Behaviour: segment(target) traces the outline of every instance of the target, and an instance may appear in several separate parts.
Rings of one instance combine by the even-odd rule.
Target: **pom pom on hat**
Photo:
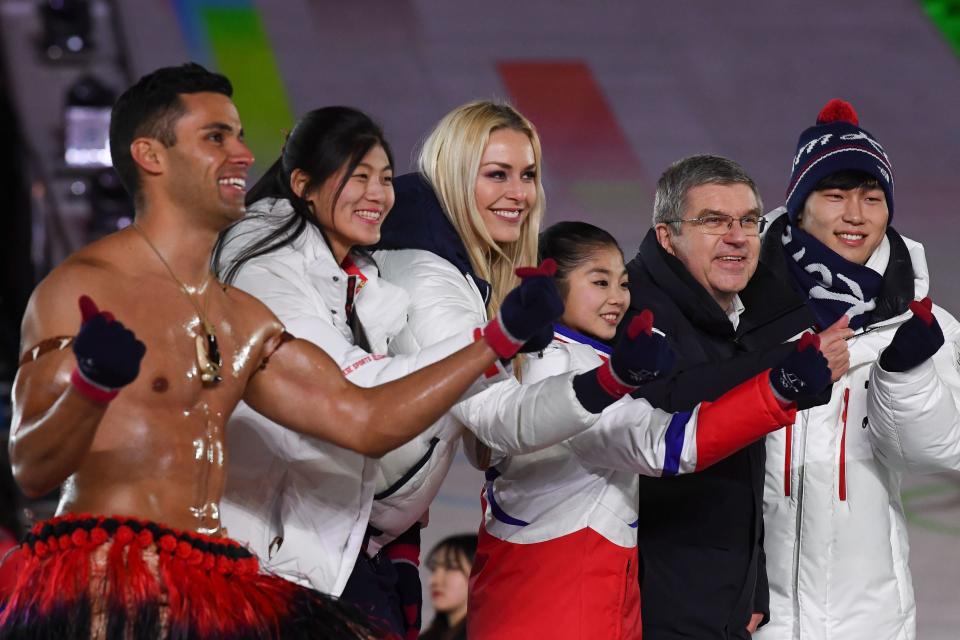
[[[855,126],[859,125],[859,119],[852,105],[846,101],[834,98],[827,103],[820,112],[816,121],[816,125],[822,125],[834,122],[846,122]]]
[[[859,171],[874,177],[885,194],[890,221],[894,210],[894,184],[893,171],[889,158],[883,148],[871,134],[860,127],[857,113],[849,102],[835,98],[828,101],[820,111],[815,125],[807,128],[800,135],[791,170],[791,177],[786,194],[786,206],[791,222],[795,224],[807,198],[821,180],[835,173],[846,171]]]

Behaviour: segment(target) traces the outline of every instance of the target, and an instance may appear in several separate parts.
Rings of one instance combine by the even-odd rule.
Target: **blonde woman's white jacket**
[[[498,539],[521,544],[532,544],[553,539],[590,527],[616,546],[635,547],[637,543],[638,474],[649,476],[677,475],[695,472],[793,420],[794,410],[782,408],[775,400],[765,372],[714,403],[703,403],[691,411],[672,414],[652,407],[645,399],[626,396],[605,409],[596,425],[568,440],[532,453],[521,452],[495,435],[501,430],[500,416],[490,408],[488,397],[497,393],[499,384],[458,404],[453,411],[491,450],[485,495],[484,529]],[[533,384],[558,374],[585,372],[602,364],[610,355],[609,347],[560,325],[556,327],[554,340],[542,353],[523,356],[523,384]],[[743,410],[749,410],[749,419],[738,417]],[[702,419],[701,408],[712,405]],[[740,402],[734,410],[732,397]]]
[[[410,527],[425,512],[455,452],[459,434],[436,425],[407,444],[377,460],[281,427],[241,403],[227,425],[230,457],[221,517],[231,536],[249,545],[270,571],[326,593],[340,595],[355,564],[369,524],[383,533],[376,540],[383,544]],[[369,387],[404,376],[474,342],[473,325],[448,333],[443,341],[403,357],[385,358],[390,343],[406,323],[409,296],[401,289],[379,279],[375,265],[369,260],[357,261],[365,282],[357,291],[354,303],[373,353],[354,346],[345,310],[350,275],[337,263],[319,231],[311,225],[291,244],[245,263],[233,284],[263,301],[293,335],[319,345],[338,365],[352,383]],[[230,231],[221,264],[228,264],[243,248],[267,235],[291,209],[287,200],[266,199],[251,206],[248,217]],[[505,377],[502,368],[474,384],[466,397]]]
[[[469,274],[463,273],[449,261],[429,251],[420,249],[395,249],[375,252],[375,257],[384,279],[400,286],[411,296],[407,324],[390,344],[391,353],[413,353],[470,327],[486,323],[487,315],[483,297],[477,284]],[[572,386],[573,372],[560,371],[558,375],[543,379],[536,384],[522,385],[512,377],[492,385],[483,394],[483,404],[486,410],[498,416],[497,424],[479,434],[482,439],[519,454],[536,451],[563,441],[585,430],[595,423],[600,415],[587,412],[577,399]],[[464,430],[462,420],[464,408],[460,402],[442,419],[454,433],[462,434],[468,458],[475,462],[484,458],[484,453],[478,451],[476,438],[472,432]]]
[[[916,608],[908,563],[909,551],[904,510],[900,497],[902,472],[923,473],[960,468],[960,325],[947,311],[935,306],[933,310],[947,341],[933,357],[905,373],[883,371],[877,360],[910,312],[862,328],[848,341],[851,369],[834,384],[829,403],[799,413],[795,426],[768,436],[764,509],[766,562],[770,594],[770,621],[753,636],[759,640],[914,640],[916,636]],[[922,245],[903,237],[913,270],[914,295],[918,300],[928,294],[929,278]],[[877,270],[883,273],[891,254],[889,239],[877,249]]]

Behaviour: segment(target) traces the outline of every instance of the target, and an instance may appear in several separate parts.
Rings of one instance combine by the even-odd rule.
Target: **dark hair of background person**
[[[112,163],[122,183],[135,202],[139,204],[140,182],[137,167],[130,152],[130,146],[135,139],[142,137],[155,138],[169,148],[176,144],[175,126],[180,117],[186,113],[186,108],[179,95],[207,92],[223,94],[228,97],[232,96],[232,85],[225,76],[211,72],[197,63],[188,63],[180,66],[161,68],[141,78],[118,98],[112,109],[109,136]]]
[[[447,537],[436,544],[427,558],[426,565],[429,569],[436,566],[442,566],[448,569],[456,569],[462,571],[468,578],[478,545],[478,536],[473,534],[463,534]],[[466,619],[451,627],[445,614],[437,612],[432,622],[425,632],[420,635],[420,640],[466,640]]]
[[[293,171],[299,169],[309,176],[302,195],[309,195],[342,171],[332,202],[333,207],[351,175],[367,153],[379,144],[384,150],[392,167],[394,163],[392,152],[380,126],[364,113],[351,107],[331,106],[310,111],[299,120],[287,138],[280,156],[248,192],[246,198],[247,207],[264,198],[286,199],[292,204],[292,212],[264,237],[246,247],[227,265],[222,264],[221,258],[224,241],[230,229],[221,232],[214,250],[213,261],[215,271],[222,282],[231,283],[243,265],[249,260],[275,251],[294,242],[312,224],[326,239],[326,235],[308,201],[294,193],[290,184]],[[366,339],[354,312],[350,319],[356,344],[369,351]],[[361,253],[363,248],[353,248]]]
[[[623,255],[622,251],[614,237],[604,230],[588,223],[577,221],[567,221],[553,224],[539,234],[539,262],[551,257],[557,264],[556,280],[561,296],[566,297],[569,287],[566,279],[570,272],[586,262],[596,250],[606,248],[616,248]]]

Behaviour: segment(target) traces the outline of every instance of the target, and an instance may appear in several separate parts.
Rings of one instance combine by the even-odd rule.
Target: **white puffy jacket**
[[[476,284],[468,274],[463,274],[450,262],[429,251],[417,249],[377,251],[375,257],[384,279],[400,286],[410,294],[411,302],[408,311],[408,322],[390,345],[391,353],[413,353],[470,327],[486,323],[487,315],[483,298]],[[517,453],[527,453],[558,443],[583,431],[595,423],[600,416],[586,411],[578,401],[572,387],[572,373],[558,372],[563,374],[546,378],[536,384],[520,385],[514,377],[495,383],[483,393],[485,409],[498,416],[497,426],[488,430],[484,438],[497,442]],[[462,433],[469,458],[477,463],[476,438],[470,431],[464,432],[462,423],[456,416],[465,409],[458,405],[440,421],[445,423],[444,432]]]
[[[764,509],[766,562],[770,594],[770,622],[754,635],[759,640],[913,640],[916,636],[915,604],[908,560],[907,530],[900,495],[901,472],[926,472],[960,468],[960,324],[945,309],[933,307],[947,342],[931,359],[904,373],[885,372],[876,361],[910,312],[860,329],[848,342],[851,362],[849,371],[834,385],[829,403],[799,413],[795,427],[766,436],[767,462]],[[916,299],[927,295],[929,280],[922,245],[904,238],[913,265]]]
[[[652,407],[645,399],[626,396],[605,409],[595,426],[563,442],[526,455],[498,435],[500,416],[491,409],[487,397],[498,392],[499,384],[460,403],[452,410],[492,451],[485,489],[484,528],[493,536],[513,543],[534,544],[560,537],[589,527],[617,546],[633,548],[637,545],[638,474],[651,476],[690,474],[712,463],[736,450],[793,419],[793,412],[779,406],[764,376],[744,383],[734,393],[738,403],[735,410],[730,399],[715,405],[701,419],[701,404],[692,411],[672,414]],[[581,373],[597,367],[608,358],[611,349],[565,327],[557,327],[554,341],[541,353],[523,357],[523,383],[530,384],[567,372]],[[751,410],[749,422],[736,419],[745,401]]]
[[[442,479],[457,447],[458,431],[446,437],[436,426],[378,461],[334,445],[281,427],[241,403],[228,423],[229,459],[226,489],[221,503],[222,519],[232,537],[246,543],[272,572],[327,593],[340,595],[357,559],[369,523],[384,533],[382,543],[403,532],[423,514],[437,489],[422,486]],[[385,358],[388,345],[406,322],[409,297],[402,289],[378,279],[375,264],[359,260],[362,285],[356,289],[355,308],[374,354],[355,346],[345,311],[350,275],[338,265],[318,230],[311,225],[291,244],[245,263],[233,284],[264,301],[293,335],[321,346],[355,385],[372,386],[395,379],[443,358],[475,341],[470,325],[427,348],[403,357]],[[228,264],[243,248],[263,237],[291,210],[288,201],[268,199],[254,204],[245,220],[231,230],[223,251],[223,264]],[[501,368],[495,377],[476,382],[467,396],[506,376]],[[374,502],[374,494],[389,494]]]

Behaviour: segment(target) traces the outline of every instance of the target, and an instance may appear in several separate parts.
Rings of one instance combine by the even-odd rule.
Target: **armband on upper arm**
[[[74,336],[57,336],[43,340],[23,353],[18,366],[22,366],[26,364],[37,360],[44,355],[52,351],[61,351],[69,347],[74,340]]]

